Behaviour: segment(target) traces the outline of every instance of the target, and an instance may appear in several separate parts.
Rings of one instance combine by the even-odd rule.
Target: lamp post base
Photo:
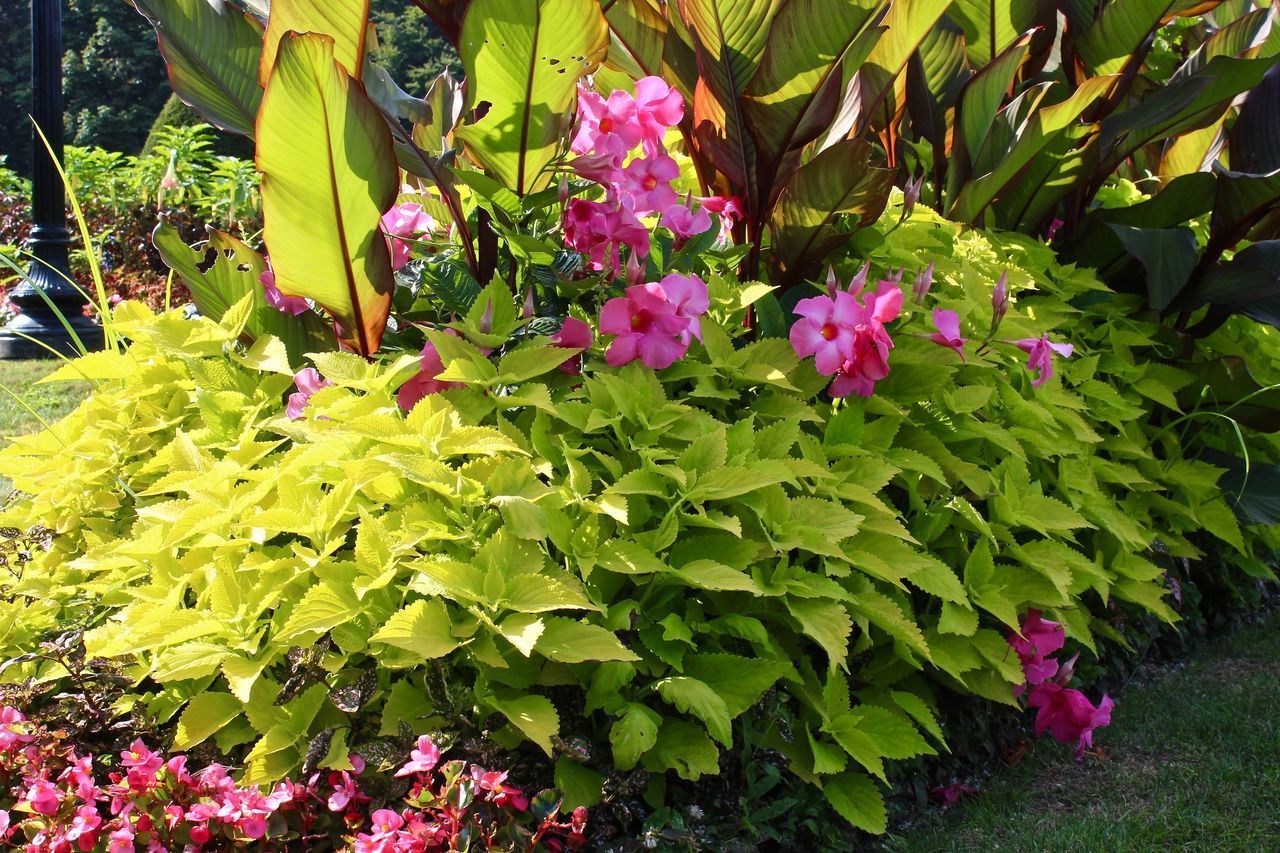
[[[83,314],[84,297],[62,276],[70,274],[65,268],[61,274],[48,263],[37,260],[33,263],[26,279],[11,292],[10,299],[22,311],[9,324],[0,329],[0,360],[9,360],[72,357],[81,353],[102,350],[106,344],[103,329]]]

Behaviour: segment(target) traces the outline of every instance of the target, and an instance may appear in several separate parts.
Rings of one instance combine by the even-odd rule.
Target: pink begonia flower
[[[682,95],[658,76],[648,76],[637,81],[635,85],[635,101],[637,109],[637,119],[642,131],[643,139],[655,145],[660,145],[667,130],[680,123],[684,115],[685,104]]]
[[[511,805],[516,811],[524,811],[528,805],[527,797],[519,790],[503,784],[508,776],[508,772],[487,771],[476,765],[472,765],[471,770],[472,779],[480,790],[489,792],[486,799],[498,805]]]
[[[799,358],[814,356],[816,369],[824,375],[834,375],[851,355],[855,328],[862,319],[863,310],[852,294],[838,290],[833,296],[818,296],[800,300],[794,310],[801,318],[790,329],[790,341]]]
[[[164,764],[164,759],[158,754],[152,751],[139,739],[135,739],[128,749],[120,753],[121,763],[126,768],[140,770],[153,776]]]
[[[616,336],[606,352],[606,362],[613,366],[622,366],[638,358],[647,366],[654,370],[667,368],[686,353],[693,337],[701,338],[700,318],[709,308],[709,296],[705,283],[695,275],[686,276],[672,273],[659,282],[627,287],[625,296],[609,300],[601,310],[600,333]]]
[[[1036,388],[1043,386],[1054,374],[1051,355],[1055,353],[1064,358],[1071,356],[1073,352],[1073,346],[1069,344],[1059,344],[1050,342],[1046,336],[1034,339],[1023,339],[1011,342],[1020,349],[1029,354],[1027,369],[1038,374],[1032,382],[1032,386]]]
[[[435,378],[446,369],[435,344],[428,340],[421,351],[419,371],[399,388],[397,395],[397,402],[400,408],[408,412],[424,397],[449,389],[465,387],[463,383],[452,381],[442,381]]]
[[[134,853],[135,849],[134,842],[134,830],[131,824],[126,821],[109,836],[110,842],[107,853]]]
[[[1011,632],[1007,636],[1007,641],[1020,658],[1027,685],[1036,685],[1044,682],[1056,675],[1059,667],[1057,661],[1047,657],[1064,648],[1065,632],[1059,623],[1043,619],[1041,611],[1030,609],[1020,625],[1020,634]],[[1021,689],[1015,691],[1015,695],[1021,695]]]
[[[382,228],[387,236],[393,271],[400,270],[409,262],[413,246],[403,238],[409,238],[419,234],[431,231],[435,225],[434,219],[417,203],[402,203],[391,208],[381,219]]]
[[[932,318],[937,332],[928,335],[928,339],[941,346],[947,347],[953,350],[964,360],[965,358],[964,349],[967,339],[961,336],[958,314],[954,311],[939,309],[935,309],[932,313]]]
[[[418,738],[416,748],[411,751],[410,760],[394,774],[396,778],[422,773],[430,773],[438,763],[441,755],[440,751],[429,736],[423,735]]]
[[[551,337],[551,342],[558,347],[587,350],[593,345],[593,333],[589,324],[577,318],[571,316],[566,318],[560,330]],[[581,375],[582,365],[582,353],[571,358],[559,366],[560,371],[571,376]]]
[[[880,281],[878,291],[865,297],[861,316],[854,329],[852,350],[828,390],[832,397],[843,397],[852,394],[868,398],[874,391],[875,384],[889,374],[888,355],[895,346],[884,325],[899,316],[903,300],[903,293],[892,278]]]
[[[930,799],[948,808],[956,805],[965,796],[976,796],[979,792],[977,788],[963,783],[953,783],[948,785],[935,787],[930,790]]]
[[[640,141],[645,130],[640,121],[634,96],[617,89],[606,99],[583,84],[579,84],[577,110],[580,122],[578,130],[571,144],[571,149],[574,153],[583,154],[595,153],[612,155],[618,164]]]
[[[76,809],[75,816],[66,832],[65,837],[67,841],[75,841],[83,839],[83,843],[78,846],[83,850],[92,849],[96,841],[98,830],[103,821],[96,808],[91,805],[85,805]]]
[[[353,753],[349,753],[348,760],[352,767],[352,771],[354,774],[359,775],[363,773],[366,767],[366,762],[359,754]]]
[[[43,815],[51,815],[57,812],[64,795],[60,789],[45,779],[38,779],[30,784],[26,797],[34,811]]]
[[[334,385],[330,381],[322,378],[315,368],[305,368],[297,373],[294,378],[298,391],[288,397],[286,408],[286,416],[292,420],[298,420],[303,418],[311,396],[321,389]]]
[[[402,817],[394,811],[389,809],[380,809],[373,812],[371,816],[371,828],[378,833],[391,833],[401,828],[404,824]]]
[[[666,208],[661,215],[660,224],[673,234],[675,248],[679,249],[691,238],[706,232],[712,225],[710,214],[700,205],[695,213],[687,204],[677,201]]]
[[[613,207],[605,203],[573,198],[565,208],[563,222],[566,245],[576,251],[587,255],[592,269],[602,270],[608,267],[616,277],[620,267],[620,246],[625,245],[641,257],[647,257],[650,250],[649,233],[632,212],[624,207]]]
[[[742,220],[745,214],[743,205],[740,199],[736,196],[725,197],[721,196],[695,198],[709,214],[715,214],[719,219],[719,231],[718,238],[723,242],[732,242],[732,233],[733,223]]]
[[[1072,688],[1065,688],[1055,682],[1049,681],[1033,687],[1028,700],[1028,707],[1038,708],[1035,726],[1036,736],[1042,736],[1047,731],[1056,739],[1065,743],[1076,743],[1076,760],[1082,757],[1085,750],[1092,747],[1094,730],[1109,725],[1114,702],[1105,694],[1097,708],[1081,692]]]
[[[15,708],[5,706],[0,712],[0,752],[8,752],[20,745],[32,742],[35,738],[24,731],[25,716]]]
[[[274,271],[269,267],[260,274],[259,279],[264,291],[264,298],[268,305],[280,312],[296,316],[310,310],[310,306],[306,298],[285,296],[276,286]]]
[[[633,159],[623,170],[622,190],[624,199],[635,214],[642,215],[665,209],[677,201],[678,195],[669,182],[679,177],[679,167],[672,157],[658,151],[653,156]]]
[[[327,800],[327,807],[334,812],[342,812],[357,795],[356,785],[347,771],[342,771],[338,774],[333,775],[337,777],[336,781],[331,776],[331,781],[334,786],[334,790]]]

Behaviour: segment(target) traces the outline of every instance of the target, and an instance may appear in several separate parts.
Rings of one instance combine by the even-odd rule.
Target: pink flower
[[[935,787],[930,790],[930,798],[935,802],[949,808],[957,804],[963,797],[974,796],[979,793],[977,788],[961,783],[953,783],[948,785]]]
[[[438,763],[441,753],[429,736],[423,735],[418,738],[416,748],[411,751],[410,760],[394,774],[397,778],[422,773],[430,773]]]
[[[933,322],[938,331],[932,334],[928,335],[928,339],[942,346],[952,349],[964,360],[964,346],[968,339],[961,337],[958,313],[949,310],[935,309],[932,313]]]
[[[676,125],[683,119],[685,105],[683,97],[663,80],[655,76],[648,76],[637,81],[635,85],[636,96],[637,118],[645,140],[655,145],[660,145],[667,129]]]
[[[471,771],[471,777],[479,790],[488,792],[486,799],[498,805],[509,805],[517,811],[522,811],[527,808],[528,800],[520,790],[503,785],[508,775],[507,771],[497,772],[489,772],[478,766],[472,764]]]
[[[837,291],[833,296],[818,296],[800,300],[794,310],[801,318],[791,328],[790,341],[799,358],[814,356],[816,369],[824,375],[834,375],[852,353],[854,330],[862,318],[863,311],[854,296],[844,291]]]
[[[674,238],[675,248],[680,248],[692,237],[703,233],[710,229],[712,224],[710,216],[704,208],[699,206],[695,213],[686,203],[677,201],[666,208],[661,215],[660,224],[671,232]]]
[[[1043,618],[1040,611],[1032,609],[1025,616],[1020,628],[1020,635],[1010,632],[1006,640],[1018,655],[1022,664],[1027,684],[1037,685],[1053,677],[1058,671],[1058,662],[1047,657],[1063,648],[1065,641],[1065,633],[1060,624]]]
[[[741,200],[736,196],[725,197],[719,196],[712,196],[697,199],[705,210],[712,214],[716,214],[719,219],[719,239],[723,242],[731,242],[733,222],[742,220],[744,216],[744,210]]]
[[[124,821],[119,828],[110,834],[110,842],[107,853],[134,853],[134,828],[128,821]]]
[[[1006,314],[1009,306],[1009,293],[1007,279],[1007,271],[1003,271],[993,290],[992,298],[993,316],[990,334],[994,335],[995,331]]]
[[[641,257],[646,257],[650,250],[649,233],[629,209],[583,199],[572,199],[565,208],[563,222],[566,244],[574,250],[587,255],[592,269],[602,270],[608,267],[616,277],[620,267],[620,247],[626,245]]]
[[[918,304],[923,304],[927,295],[931,289],[933,283],[934,267],[934,262],[931,261],[924,271],[917,276],[912,286],[913,300]]]
[[[706,312],[709,302],[706,286],[699,277],[670,274],[661,283],[653,282],[626,288],[626,296],[609,300],[601,310],[600,333],[616,335],[606,354],[606,361],[612,366],[620,366],[640,358],[645,365],[656,370],[668,367],[686,353],[692,337],[700,337],[699,317]]]
[[[551,339],[553,345],[560,347],[585,350],[589,349],[593,342],[593,334],[590,325],[579,319],[571,316],[566,318],[561,328]],[[581,375],[582,355],[580,354],[559,365],[560,371],[571,376]]]
[[[465,387],[463,383],[452,381],[442,381],[435,378],[446,369],[435,344],[428,340],[424,346],[420,358],[420,371],[403,384],[397,393],[397,404],[406,412],[411,410],[424,397],[449,389]]]
[[[433,230],[435,222],[430,215],[426,213],[419,203],[403,203],[395,206],[382,217],[381,222],[383,230],[388,236],[388,247],[391,254],[393,270],[399,270],[407,264],[411,257],[412,245],[404,239]]]
[[[623,170],[622,190],[634,214],[644,215],[654,211],[663,210],[676,202],[678,195],[669,183],[679,176],[679,167],[673,159],[664,153],[657,152],[653,156],[633,159]]]
[[[263,287],[264,298],[268,305],[283,313],[298,315],[310,310],[309,304],[305,298],[285,296],[277,287],[273,270],[269,267],[259,275],[259,280]]]
[[[51,815],[57,812],[64,795],[62,791],[47,780],[39,779],[31,783],[26,795],[32,809],[36,812],[43,815]]]
[[[1028,700],[1029,707],[1038,708],[1035,726],[1037,736],[1043,736],[1046,730],[1056,739],[1065,743],[1075,743],[1077,761],[1086,749],[1092,747],[1094,729],[1108,726],[1114,704],[1110,697],[1104,696],[1097,708],[1080,691],[1070,688],[1065,688],[1054,682],[1044,682],[1033,687]]]
[[[286,416],[293,420],[303,419],[305,409],[308,407],[311,396],[321,389],[334,385],[330,381],[323,379],[315,368],[306,368],[295,374],[295,385],[299,390],[289,396],[286,408]]]
[[[1043,386],[1054,374],[1052,362],[1052,354],[1056,353],[1062,357],[1069,357],[1073,352],[1073,346],[1069,344],[1057,344],[1050,342],[1046,335],[1036,339],[1024,339],[1011,342],[1020,349],[1029,354],[1027,370],[1037,373],[1037,377],[1032,382],[1032,386],[1037,388]]]
[[[405,824],[400,815],[389,809],[381,809],[375,811],[371,816],[371,828],[378,833],[390,833],[400,829]]]
[[[1045,241],[1051,243],[1053,240],[1058,230],[1065,224],[1063,219],[1058,218],[1054,218],[1051,222],[1047,229],[1045,237]]]
[[[908,179],[904,189],[904,197],[902,213],[902,219],[908,217],[919,199],[925,178],[923,173],[915,180]]]
[[[579,154],[598,153],[612,155],[618,164],[640,142],[645,128],[640,122],[635,99],[629,94],[620,90],[613,91],[607,100],[584,85],[579,84],[577,109],[580,122],[578,131],[571,144],[571,150]]]
[[[568,166],[574,170],[578,175],[610,188],[622,180],[622,170],[619,166],[617,158],[610,154],[591,154],[580,156],[569,162]]]
[[[855,325],[851,350],[828,390],[832,397],[843,397],[852,394],[868,398],[874,391],[875,384],[889,374],[888,357],[894,345],[885,326],[899,315],[904,296],[893,277],[881,281],[877,293],[866,295],[859,320]]]
[[[327,800],[327,805],[332,812],[341,812],[356,798],[358,793],[353,780],[347,771],[341,771],[340,774],[331,774],[330,781],[334,787],[334,791]]]
[[[65,836],[68,841],[75,841],[83,838],[84,842],[80,845],[81,849],[91,849],[96,840],[98,828],[102,825],[103,821],[96,808],[90,805],[85,805],[78,808]]]
[[[30,743],[35,738],[26,732],[22,724],[26,722],[25,716],[16,709],[7,706],[0,710],[0,752],[7,752],[22,744]]]

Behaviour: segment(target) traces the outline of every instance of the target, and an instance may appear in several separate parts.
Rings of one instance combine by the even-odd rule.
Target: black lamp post
[[[67,253],[72,239],[66,223],[64,186],[52,156],[60,163],[63,156],[62,39],[60,0],[31,0],[32,47],[33,119],[49,140],[48,150],[33,128],[32,226],[28,247],[34,259],[24,280],[10,292],[10,298],[22,312],[0,332],[0,359],[44,358],[54,355],[46,347],[68,355],[78,351],[67,324],[88,350],[102,349],[104,342],[102,329],[82,314],[85,298],[72,283]]]

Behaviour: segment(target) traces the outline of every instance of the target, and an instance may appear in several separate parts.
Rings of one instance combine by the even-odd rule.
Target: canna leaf
[[[259,74],[260,83],[265,89],[274,69],[280,42],[289,33],[311,33],[329,36],[333,41],[333,58],[351,77],[359,77],[364,71],[366,36],[369,26],[369,12],[370,0],[272,0],[268,22],[263,40]]]
[[[177,96],[213,125],[223,130],[253,136],[256,116],[264,94],[257,75],[262,49],[263,27],[254,17],[229,5],[211,3],[206,0],[133,0],[133,5],[156,30],[160,51],[166,63],[169,82]]]
[[[467,112],[484,106],[484,115],[457,128],[454,135],[464,143],[472,158],[494,177],[521,196],[548,185],[550,177],[544,170],[556,153],[579,78],[597,69],[608,48],[608,27],[596,0],[473,0],[463,23],[459,51],[467,77]]]
[[[258,166],[261,171],[265,242],[271,254],[278,289],[285,295],[312,298],[339,323],[341,339],[361,355],[376,353],[389,313],[394,281],[387,244],[380,228],[380,216],[392,206],[399,183],[387,125],[361,89],[334,59],[333,40],[317,35],[287,35],[282,41],[275,71],[268,86],[258,123]]]

